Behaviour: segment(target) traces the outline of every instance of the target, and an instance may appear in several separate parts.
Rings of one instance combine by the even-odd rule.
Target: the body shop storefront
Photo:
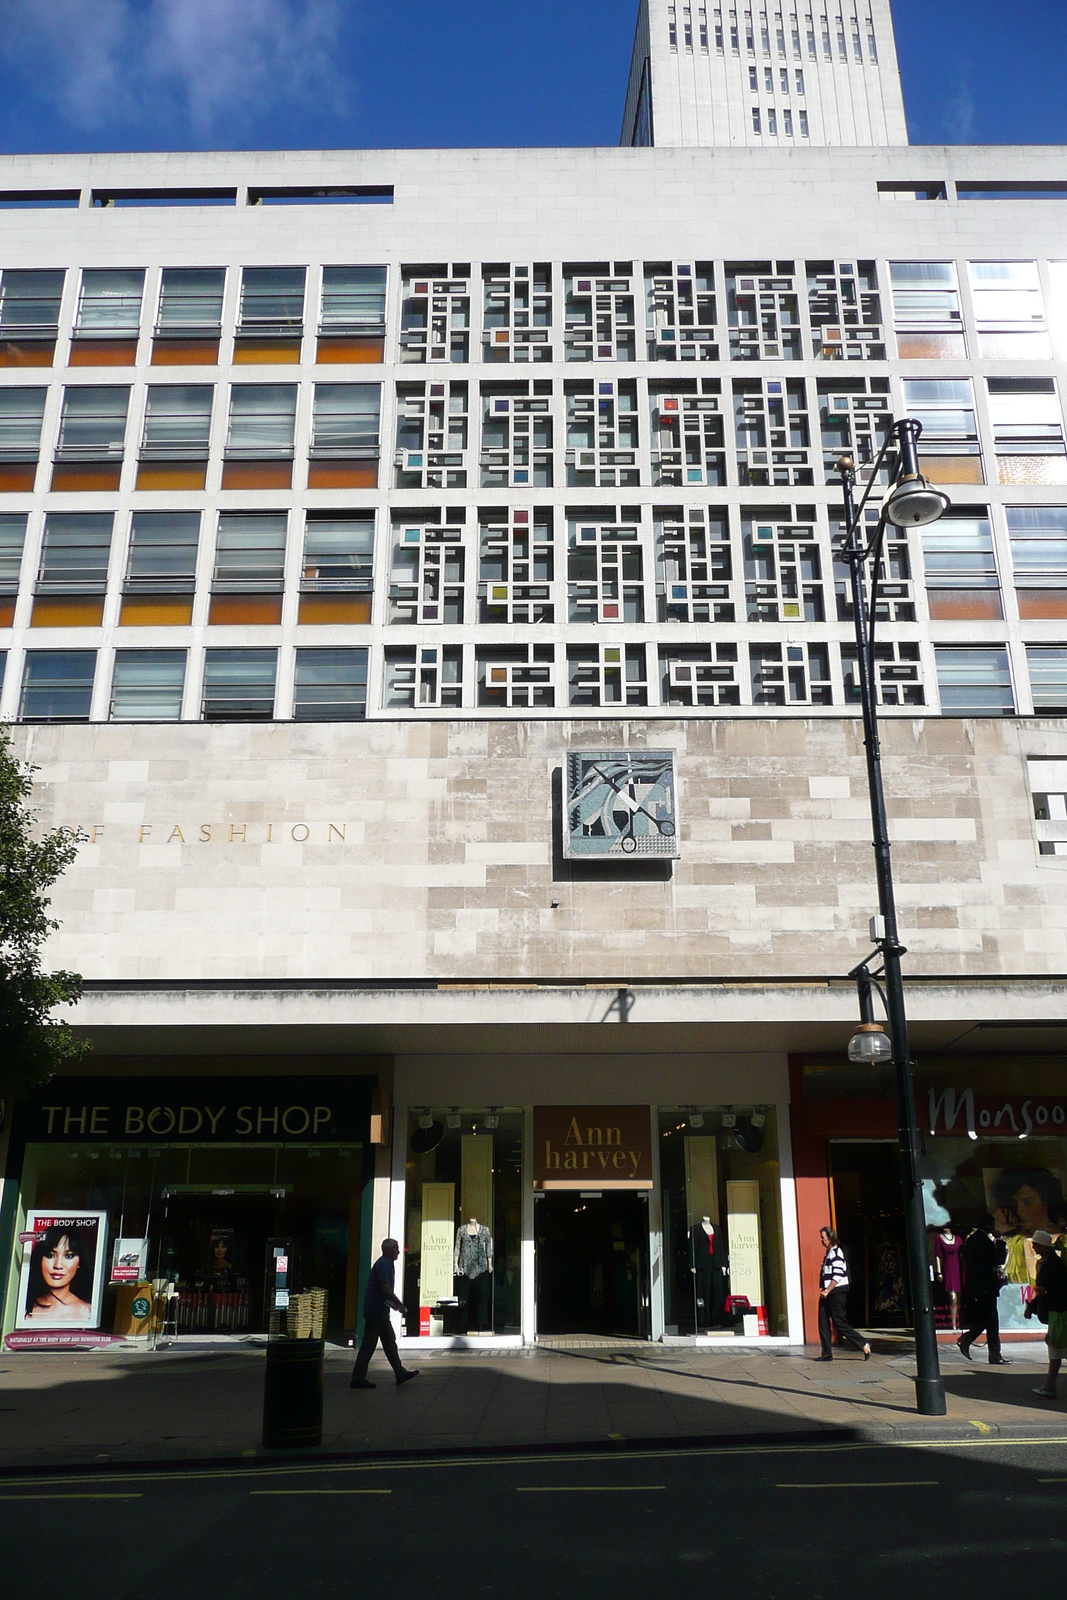
[[[19,1113],[9,1149],[3,1243],[9,1250],[2,1325],[7,1349],[77,1347],[150,1335],[163,1321],[180,1336],[244,1336],[267,1333],[297,1312],[339,1336],[356,1329],[361,1258],[367,1253],[373,1159],[368,1140],[373,1077],[144,1077],[55,1080]]]

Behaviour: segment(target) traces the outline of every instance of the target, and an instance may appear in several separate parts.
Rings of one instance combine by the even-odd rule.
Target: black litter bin
[[[323,1411],[324,1340],[283,1338],[269,1341],[267,1348],[264,1399],[262,1445],[267,1449],[311,1447],[321,1444]]]

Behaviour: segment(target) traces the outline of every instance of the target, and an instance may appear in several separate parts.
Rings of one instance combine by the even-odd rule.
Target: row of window
[[[774,138],[779,136],[779,108],[773,105],[762,110],[758,104],[751,107],[752,126],[753,132],[758,135],[762,133],[765,122],[767,133]],[[794,137],[794,127],[793,110],[789,105],[781,108],[781,133],[788,138]],[[801,138],[808,138],[810,134],[808,114],[805,108],[800,108],[797,117],[797,132]]]
[[[475,647],[473,654],[475,697],[465,700],[463,647],[385,648],[380,678],[382,710],[462,708],[464,704],[493,709],[552,709],[558,703],[580,708],[669,707],[814,707],[855,703],[859,697],[855,648],[827,643],[655,647],[643,644],[567,646],[560,683],[554,646]],[[112,657],[107,717],[116,721],[177,721],[183,716],[211,721],[270,721],[277,717],[279,651],[269,648],[204,650],[196,689],[186,693],[190,654],[184,650],[117,650]],[[292,719],[327,721],[362,719],[367,712],[369,651],[365,648],[297,649],[292,655]],[[98,666],[96,650],[28,650],[23,657],[18,716],[28,722],[89,721]],[[940,706],[944,715],[1011,715],[1015,709],[1009,654],[1004,646],[937,646],[934,653]],[[883,705],[905,707],[925,705],[919,647],[883,645],[877,651],[878,694]],[[1025,647],[1035,713],[1056,715],[1067,711],[1067,645]],[[0,651],[0,683],[6,657]]]
[[[821,60],[830,63],[865,65],[864,46],[866,42],[866,65],[878,66],[877,40],[870,8],[823,7],[775,10],[730,7],[726,10],[720,5],[712,8],[710,25],[717,54],[725,55],[728,31],[730,52],[740,56],[742,35],[746,54],[756,56],[758,37],[760,53],[767,59],[772,55],[772,39],[779,59],[787,57],[787,38],[794,61],[803,58],[802,42],[806,47],[809,61]],[[706,4],[670,4],[667,8],[668,39],[671,51],[710,54],[709,9]]]
[[[826,483],[837,484],[839,455],[851,453],[860,472],[874,460],[893,422],[889,378],[817,379],[752,378],[664,381],[619,378],[472,384],[464,380],[396,384],[392,485],[401,489],[604,487],[813,486],[819,460]],[[1067,482],[1067,439],[1056,381],[1050,377],[989,377],[981,385],[999,482],[1056,486]],[[50,489],[54,492],[114,492],[120,487],[132,392],[127,386],[65,385],[58,407]],[[212,385],[151,384],[145,387],[135,488],[145,491],[206,489],[216,391]],[[382,385],[371,383],[311,384],[307,477],[309,489],[374,488],[379,482]],[[231,384],[220,484],[222,489],[289,489],[293,486],[300,384]],[[921,456],[932,477],[947,484],[986,482],[978,408],[972,379],[901,379],[902,410],[922,424]],[[30,493],[36,484],[49,390],[21,384],[0,386],[0,492]],[[818,409],[818,444],[813,440],[811,405]]]
[[[741,507],[666,507],[612,506],[568,508],[557,517],[552,508],[479,508],[468,523],[466,507],[392,513],[388,552],[387,619],[390,624],[715,622],[809,623],[852,620],[848,573],[835,552],[841,525],[824,526],[810,504]],[[200,566],[202,588],[210,571],[209,625],[281,624],[290,518],[285,511],[219,513],[210,568],[200,560],[200,512],[135,512],[113,558],[114,516],[105,512],[47,513],[36,564],[30,627],[101,626],[111,570],[121,571],[120,626],[190,626]],[[942,520],[917,532],[889,528],[880,565],[877,613],[887,623],[917,622],[916,577],[925,587],[928,617],[935,621],[1003,620],[1001,585],[990,509],[957,505]],[[367,624],[373,620],[375,514],[340,510],[306,513],[299,567],[299,624]],[[1067,618],[1067,507],[1004,508],[1020,619],[1026,621]],[[0,626],[12,625],[23,566],[28,518],[0,515]]]
[[[468,262],[401,267],[398,361],[402,363],[470,362],[476,340],[487,363],[558,361],[555,328],[562,323],[562,356],[567,361],[803,359],[805,336],[816,359],[884,360],[888,349],[882,298],[887,288],[900,359],[965,358],[968,346],[959,273],[955,261],[890,261],[885,283],[874,260],[673,261],[562,263],[562,287],[550,262],[483,264],[477,277]],[[1043,359],[1052,355],[1038,261],[1022,259],[966,262],[976,355],[990,359]],[[227,268],[163,268],[149,308],[153,333],[151,360],[156,365],[216,365],[223,333]],[[237,363],[297,364],[301,361],[308,269],[282,266],[240,269],[232,359]],[[146,270],[107,268],[80,272],[69,357],[71,366],[134,365],[145,312]],[[387,268],[383,266],[323,267],[318,303],[316,361],[363,364],[385,360]],[[0,365],[51,365],[55,357],[66,274],[63,269],[6,269],[0,276]],[[1055,311],[1062,317],[1067,304],[1067,261],[1049,261],[1046,268]],[[761,110],[752,108],[757,133]]]

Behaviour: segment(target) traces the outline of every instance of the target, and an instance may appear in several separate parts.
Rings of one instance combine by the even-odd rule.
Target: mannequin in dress
[[[713,1223],[710,1216],[705,1215],[690,1231],[690,1265],[695,1277],[697,1328],[721,1325],[725,1304],[725,1237],[722,1229]]]
[[[454,1271],[459,1280],[459,1297],[464,1331],[489,1331],[492,1326],[492,1303],[493,1241],[489,1228],[472,1216],[457,1232],[454,1250]]]
[[[949,1299],[953,1330],[958,1330],[960,1302],[963,1285],[963,1272],[960,1254],[963,1242],[950,1220],[941,1226],[934,1243],[936,1274]]]

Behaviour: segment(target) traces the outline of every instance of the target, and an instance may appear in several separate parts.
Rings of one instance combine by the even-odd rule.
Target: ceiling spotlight
[[[765,1125],[766,1119],[765,1111],[760,1110],[755,1110],[751,1117],[751,1123],[753,1128],[760,1129]]]
[[[434,1120],[432,1114],[424,1111],[419,1116],[419,1127],[423,1130],[427,1130],[431,1128]]]
[[[690,1128],[699,1129],[704,1126],[704,1116],[700,1111],[694,1110],[688,1114],[688,1121]]]
[[[499,1125],[499,1117],[494,1110],[484,1117],[484,1128],[488,1131],[493,1131],[497,1129]]]
[[[724,1129],[733,1129],[737,1122],[737,1118],[736,1113],[731,1110],[725,1110],[722,1115],[721,1121]]]
[[[450,1130],[458,1130],[461,1126],[462,1120],[457,1110],[453,1109],[446,1118],[447,1126]]]

